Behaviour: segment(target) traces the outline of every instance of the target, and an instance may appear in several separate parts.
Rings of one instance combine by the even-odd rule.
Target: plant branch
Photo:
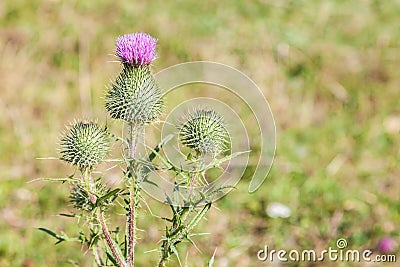
[[[172,254],[177,254],[176,245],[180,243],[185,239],[193,243],[190,238],[190,233],[199,222],[203,219],[210,208],[212,203],[208,203],[199,211],[195,215],[189,223],[185,224],[185,222],[188,218],[189,213],[191,213],[195,208],[195,206],[191,206],[190,208],[183,210],[182,214],[177,214],[177,217],[174,216],[173,221],[174,219],[173,225],[171,229],[166,231],[166,235],[163,240],[161,247],[161,256],[157,267],[164,267],[166,262]]]
[[[160,258],[160,260],[157,266],[158,267],[164,267],[165,265],[164,260],[166,259],[164,258]]]
[[[128,267],[128,266],[124,260],[122,258],[121,254],[119,250],[116,246],[111,236],[107,226],[105,222],[103,213],[99,210],[97,216],[98,214],[98,219],[100,223],[103,233],[106,239],[107,244],[110,249],[112,253],[115,258],[116,262],[122,267]]]

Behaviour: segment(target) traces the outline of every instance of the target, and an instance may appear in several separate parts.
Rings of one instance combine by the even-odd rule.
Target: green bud
[[[82,171],[87,169],[90,170],[96,165],[101,162],[109,150],[109,133],[98,125],[92,122],[75,122],[67,131],[67,132],[60,142],[61,148],[61,159],[72,164],[72,165],[76,166]]]
[[[198,109],[187,114],[181,124],[177,126],[182,144],[202,154],[217,154],[221,152],[226,148],[228,133],[224,123],[222,116],[213,110],[205,109]]]
[[[78,183],[74,183],[71,189],[70,199],[70,203],[74,206],[73,207],[79,210],[88,211],[92,211],[95,207],[93,202],[92,202],[90,198],[91,194],[85,188],[82,184]]]
[[[77,182],[72,184],[70,196],[70,202],[73,206],[75,208],[79,210],[87,211],[91,211],[99,205],[103,210],[112,204],[110,200],[108,199],[101,200],[98,204],[96,195],[103,195],[109,192],[102,183],[97,183],[93,185],[93,192],[89,191],[82,182]]]
[[[138,124],[142,124],[149,123],[157,119],[163,109],[163,103],[161,91],[150,71],[149,66],[139,66],[135,67],[125,64],[122,71],[110,88],[106,95],[106,102],[105,107],[113,119],[120,119]]]

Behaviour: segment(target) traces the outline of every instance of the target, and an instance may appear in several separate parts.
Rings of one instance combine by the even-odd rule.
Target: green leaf
[[[169,236],[169,230],[167,226],[166,227],[166,231],[165,229],[166,236]]]
[[[115,266],[119,266],[117,262],[114,258],[112,254],[110,253],[112,252],[107,251],[109,250],[107,246],[107,249],[106,253],[107,257]]]
[[[82,230],[78,233],[80,234],[79,238],[80,242],[82,245],[86,243],[87,239],[84,231]]]
[[[197,248],[195,249],[198,249],[197,246],[191,238],[192,237],[188,236],[186,238],[189,242],[190,243],[194,246]]]
[[[230,155],[224,157],[220,159],[215,159],[212,164],[214,166],[212,167],[217,167],[221,164],[234,158],[241,155],[248,153],[250,153],[250,151],[244,151],[240,152],[236,152]]]
[[[39,181],[56,182],[63,182],[61,183],[70,182],[76,182],[80,180],[78,178],[68,177],[66,178],[39,178],[32,180],[32,182],[35,181]]]
[[[158,153],[163,146],[173,138],[173,135],[171,134],[169,135],[168,135],[155,147],[153,151],[149,156],[148,158],[150,162],[154,160],[153,159],[157,156],[156,155],[154,152]]]
[[[62,213],[58,215],[60,216],[74,218],[76,217],[79,218],[82,216],[80,215],[74,214],[70,214]]]
[[[48,229],[44,228],[37,228],[41,231],[42,231],[55,238],[58,240],[55,244],[57,245],[58,244],[65,241],[71,241],[76,242],[76,241],[80,242],[80,239],[78,238],[70,238],[64,233],[63,232],[59,235],[52,231]]]
[[[100,239],[100,235],[98,233],[97,235],[93,236],[90,241],[88,247],[91,248],[97,244],[97,243]]]
[[[178,260],[180,266],[182,266],[178,252],[175,246],[173,245],[170,246],[171,251],[175,254]]]
[[[175,209],[172,201],[168,195],[166,195],[167,203],[169,204],[172,211],[174,215],[177,213]]]
[[[54,232],[48,229],[44,228],[38,228],[39,230],[44,232],[57,239],[59,239],[59,236]]]
[[[123,254],[125,258],[127,258],[128,250],[128,244],[127,237],[125,234],[124,238],[124,242],[123,246],[124,244],[123,250]]]
[[[190,232],[199,222],[205,215],[210,208],[211,207],[211,203],[207,203],[199,213],[197,213],[190,223],[189,223],[187,227]]]
[[[122,189],[119,188],[115,189],[109,192],[103,196],[97,199],[96,202],[96,206],[99,206],[101,202],[110,198],[114,196],[115,195],[116,195],[122,191],[124,190]]]
[[[154,154],[153,159],[157,156],[163,164],[168,170],[170,170],[174,169],[173,165],[171,163],[158,153],[159,151],[160,150],[156,151],[156,150],[149,147],[147,148],[151,151],[153,152],[149,155],[152,155]],[[150,156],[149,157],[150,160]]]

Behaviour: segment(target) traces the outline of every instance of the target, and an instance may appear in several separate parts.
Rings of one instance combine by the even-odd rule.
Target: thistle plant
[[[127,225],[128,247],[128,266],[134,266],[134,253],[136,242],[136,220],[140,194],[138,183],[141,166],[135,161],[138,141],[139,136],[143,133],[143,125],[153,123],[161,113],[163,105],[161,91],[150,71],[149,64],[157,57],[155,52],[157,40],[149,35],[142,33],[136,33],[132,34],[128,34],[118,38],[116,44],[116,53],[118,57],[123,65],[123,69],[115,83],[113,83],[106,96],[106,108],[112,118],[124,120],[128,125],[129,131],[127,140],[128,146],[126,155],[127,169],[125,173],[125,182],[129,191]]]
[[[60,141],[60,159],[70,164],[76,169],[75,173],[65,178],[55,180],[70,183],[70,202],[75,212],[61,215],[77,218],[81,224],[82,228],[77,237],[70,238],[66,233],[59,234],[44,228],[39,228],[57,239],[57,243],[68,241],[78,241],[93,253],[94,261],[98,266],[110,266],[131,267],[135,266],[135,249],[138,238],[136,226],[143,199],[141,196],[142,186],[150,173],[159,171],[170,172],[174,185],[173,197],[166,194],[165,202],[171,209],[171,218],[162,218],[167,224],[159,249],[160,255],[157,266],[166,266],[171,256],[175,254],[179,258],[177,246],[185,240],[193,243],[194,229],[206,215],[212,205],[214,195],[227,188],[222,187],[218,188],[208,187],[207,171],[213,168],[222,168],[221,164],[238,154],[224,155],[228,149],[228,132],[222,116],[212,109],[200,107],[188,112],[176,126],[179,139],[183,146],[187,147],[188,151],[183,160],[188,161],[190,167],[187,171],[177,167],[162,155],[162,147],[169,139],[163,140],[153,149],[146,146],[143,141],[144,129],[157,121],[164,108],[163,95],[151,71],[151,64],[156,58],[156,39],[145,33],[133,33],[120,36],[116,42],[116,54],[122,66],[121,72],[107,90],[105,97],[105,107],[111,118],[122,122],[129,131],[125,138],[109,133],[107,128],[88,120],[78,120],[68,127]],[[122,142],[124,158],[117,160],[125,170],[121,174],[123,182],[119,188],[112,188],[105,184],[102,177],[94,171],[98,165],[108,160],[110,146],[114,142]],[[118,216],[111,207],[121,205],[126,212],[126,225],[110,231],[108,220]],[[138,145],[148,150],[147,156],[138,153]]]
[[[190,150],[186,156],[192,166],[190,170],[184,173],[185,179],[175,186],[175,191],[181,191],[181,187],[188,188],[183,204],[179,205],[174,205],[174,200],[168,199],[172,212],[172,218],[166,220],[172,224],[166,230],[165,235],[162,240],[161,251],[161,255],[158,266],[163,267],[170,257],[174,254],[178,255],[177,245],[185,240],[195,244],[191,237],[195,235],[191,233],[196,225],[202,220],[212,205],[212,195],[217,191],[226,189],[222,188],[209,192],[205,192],[199,191],[197,195],[193,193],[196,186],[204,186],[207,182],[206,177],[206,172],[210,169],[220,166],[225,160],[224,158],[220,159],[218,157],[226,148],[228,137],[228,133],[222,116],[213,110],[204,108],[198,108],[190,112],[188,112],[180,123],[176,126],[179,131],[180,142]],[[212,159],[211,163],[206,163],[205,156],[211,155]]]

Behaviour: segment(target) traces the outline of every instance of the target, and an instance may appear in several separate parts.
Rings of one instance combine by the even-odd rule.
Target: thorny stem
[[[88,168],[86,168],[82,173],[85,186],[89,192],[89,199],[93,205],[96,203],[96,196],[91,192],[94,188],[92,177]],[[98,266],[104,266],[104,264],[101,258],[100,254],[98,250],[99,249],[97,245],[94,245],[91,249],[95,260]],[[89,224],[91,229],[95,226],[94,217],[90,218]]]
[[[157,266],[158,267],[164,267],[165,266],[164,259],[166,258],[161,258]]]
[[[91,248],[94,258],[98,266],[104,266],[104,263],[101,257],[98,244],[97,245],[97,242],[93,244]],[[99,219],[95,220],[96,215],[95,214],[95,209],[92,214],[92,216],[90,220],[90,228],[95,230],[97,233],[99,227],[98,222]],[[96,203],[96,197],[91,193],[89,193],[89,197],[90,201],[94,204]]]
[[[131,122],[129,125],[129,136],[128,140],[129,146],[129,159],[128,174],[128,178],[130,178],[129,203],[130,203],[128,215],[127,225],[128,233],[128,263],[130,267],[134,267],[134,262],[136,239],[136,221],[137,191],[138,193],[137,186],[135,169],[136,167],[135,160],[138,140],[139,130],[139,126],[135,125]]]
[[[192,174],[191,175],[189,183],[189,192],[188,190],[189,197],[191,196],[194,188],[195,181],[197,177],[196,176],[198,175]]]
[[[95,189],[95,185],[89,169],[87,168],[86,168],[83,173],[84,177],[84,184],[89,193],[89,199],[94,205],[96,202],[96,197],[93,193],[93,192]]]
[[[92,179],[88,168],[85,168],[81,173],[83,174],[83,178],[84,184],[87,190],[89,190],[90,193],[91,191],[91,186],[90,186],[92,181],[91,181]]]
[[[193,169],[190,173],[190,176],[187,182],[188,186],[189,202],[189,206],[181,210],[177,216],[179,217],[179,224],[174,217],[173,219],[174,221],[170,230],[166,234],[165,238],[162,243],[161,248],[161,256],[158,263],[157,267],[165,267],[165,263],[168,259],[174,253],[171,248],[184,239],[189,237],[187,236],[206,214],[211,206],[211,203],[204,206],[202,210],[198,211],[196,215],[192,218],[190,222],[186,223],[189,218],[189,216],[195,209],[198,203],[192,202],[192,196],[196,181],[199,179],[199,171],[201,168],[201,162],[197,162],[196,166]]]
[[[116,262],[122,267],[128,267],[128,266],[124,260],[123,260],[121,255],[120,254],[120,253],[116,247],[111,236],[107,226],[105,222],[103,213],[99,210],[97,215],[104,235],[106,239],[107,244],[110,249],[112,253],[115,258]]]
[[[190,203],[193,196],[193,191],[195,187],[196,183],[197,182],[198,182],[200,174],[199,171],[201,168],[201,163],[197,162],[195,166],[193,168],[192,172],[190,172],[190,177],[188,181],[188,195]]]
[[[135,206],[135,200],[134,193],[130,193],[130,205],[129,209],[128,226],[128,241],[129,239],[128,248],[129,266],[132,267],[134,266],[134,257],[136,241],[136,224],[135,211],[136,213]]]
[[[174,252],[172,249],[172,247],[181,242],[186,238],[190,238],[187,236],[206,214],[211,205],[208,204],[200,211],[195,215],[191,221],[182,227],[182,225],[173,225],[173,227],[163,241],[161,247],[161,256],[158,263],[157,267],[165,267],[165,263]],[[184,210],[181,215],[181,222],[184,224],[188,218],[189,213],[191,213],[194,209],[194,205],[189,208]]]

